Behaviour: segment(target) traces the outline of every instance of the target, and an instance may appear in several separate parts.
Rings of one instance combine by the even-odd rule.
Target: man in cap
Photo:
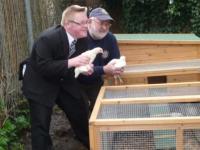
[[[111,26],[113,19],[105,9],[101,8],[96,8],[91,11],[89,15],[88,26],[88,49],[92,49],[96,47],[101,47],[103,50],[103,54],[98,54],[95,59],[93,63],[94,65],[94,70],[93,74],[89,76],[81,75],[79,76],[78,80],[81,85],[83,92],[83,94],[87,103],[89,102],[90,104],[89,109],[92,111],[94,105],[98,94],[100,89],[103,84],[103,79],[102,75],[107,74],[113,75],[120,74],[121,74],[123,70],[121,69],[115,69],[114,65],[113,63],[109,63],[112,59],[121,57],[120,56],[120,52],[118,46],[117,41],[115,37],[109,30]]]

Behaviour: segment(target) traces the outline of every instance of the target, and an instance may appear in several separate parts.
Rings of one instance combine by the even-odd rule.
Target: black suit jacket
[[[27,64],[26,70],[24,76],[22,88],[23,93],[27,99],[36,101],[39,103],[49,106],[53,106],[58,95],[63,91],[69,94],[75,98],[80,98],[80,90],[77,82],[74,77],[74,68],[68,69],[68,59],[69,49],[68,38],[65,30],[62,26],[58,25],[58,26],[50,28],[43,32],[35,42],[33,46],[32,52]],[[76,44],[76,51],[71,57],[77,56],[83,52],[87,49],[86,39],[84,38],[78,40]]]

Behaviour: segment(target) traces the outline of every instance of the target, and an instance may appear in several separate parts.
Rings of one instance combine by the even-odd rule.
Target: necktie
[[[73,40],[71,44],[70,43],[69,52],[69,57],[71,57],[74,53],[76,50],[75,45],[77,41],[78,40]]]

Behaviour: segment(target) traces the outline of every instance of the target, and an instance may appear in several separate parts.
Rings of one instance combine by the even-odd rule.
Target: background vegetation
[[[62,12],[65,7],[71,4],[87,5],[89,9],[101,6],[107,9],[108,11],[115,20],[111,29],[115,33],[194,33],[200,37],[200,0],[0,0],[0,76],[0,138],[0,150],[8,148],[8,145],[15,140],[21,130],[21,127],[26,128],[29,126],[28,121],[28,111],[24,116],[21,101],[24,101],[21,91],[21,82],[18,81],[18,71],[19,63],[29,55],[30,53],[33,40],[38,36],[41,31],[52,25],[59,24]],[[31,3],[29,9],[27,2]],[[21,114],[17,111],[22,110]],[[27,18],[28,14],[30,15],[28,20]]]
[[[190,33],[192,32],[199,35],[200,27],[200,0],[122,0],[124,1],[118,0],[105,0],[106,6],[111,13],[115,18],[116,22],[120,24],[119,27],[121,32],[128,33]]]

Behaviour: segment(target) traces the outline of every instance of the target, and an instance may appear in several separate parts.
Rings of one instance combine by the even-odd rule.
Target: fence
[[[18,71],[19,63],[29,55],[32,42],[38,35],[41,31],[49,26],[59,23],[60,18],[63,7],[64,8],[73,1],[63,0],[58,1],[56,0],[0,0],[0,62],[0,122],[0,127],[5,117],[8,117],[11,111],[15,113],[15,108],[22,97],[21,88],[21,84],[18,80]],[[63,3],[67,5],[62,6]]]

